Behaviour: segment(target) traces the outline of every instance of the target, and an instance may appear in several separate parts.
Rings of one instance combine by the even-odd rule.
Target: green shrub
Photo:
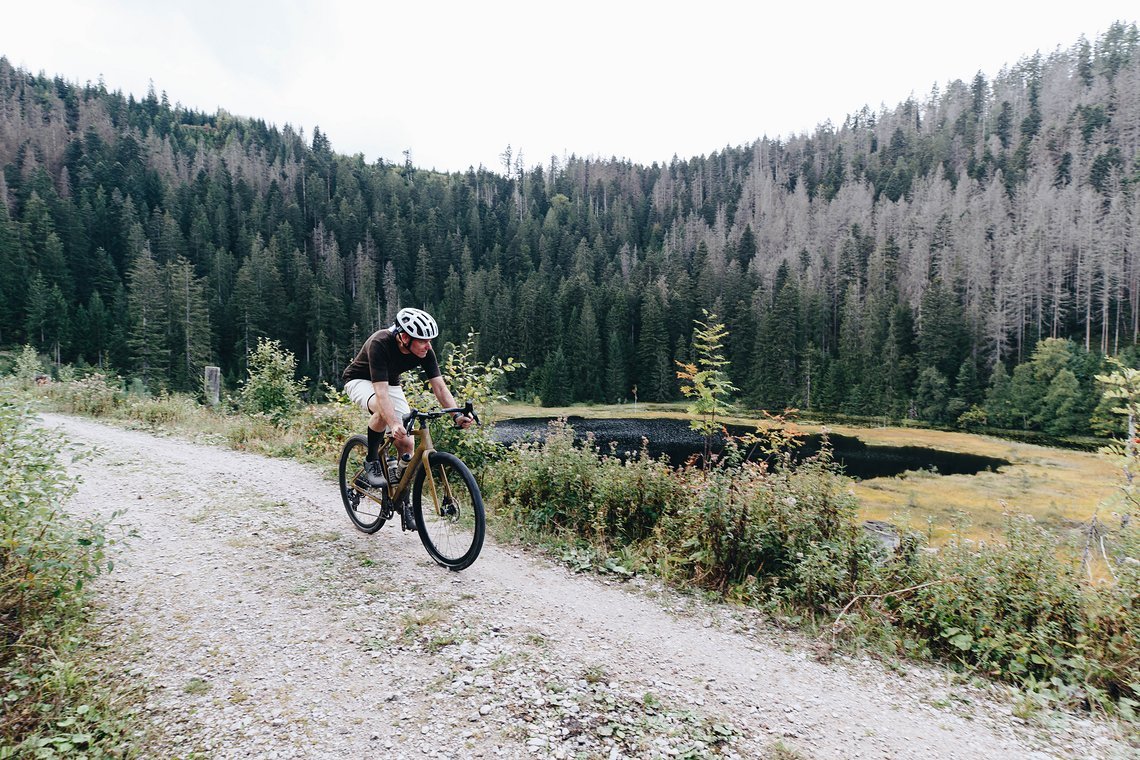
[[[518,523],[547,534],[579,537],[609,548],[634,544],[650,538],[660,516],[672,503],[684,498],[683,485],[673,477],[667,465],[642,454],[624,462],[613,456],[601,456],[591,442],[575,445],[573,430],[563,421],[551,422],[545,441],[516,447],[488,473],[486,485],[510,518]]]
[[[976,545],[966,540],[953,540],[936,555],[924,559],[906,580],[931,584],[912,593],[892,598],[886,608],[896,617],[898,627],[918,636],[933,656],[968,665],[993,675],[1046,677],[1056,672],[1059,661],[1065,657],[1065,643],[1074,641],[1080,627],[1082,598],[1075,566],[1059,557],[1057,541],[1027,518],[1009,517],[1004,542],[992,541]]]
[[[242,411],[252,415],[263,415],[278,424],[288,420],[298,409],[305,384],[295,379],[296,359],[292,353],[282,348],[279,341],[260,338],[256,347],[248,358],[248,376],[241,390],[239,404]]]
[[[703,471],[691,467],[680,473],[694,498],[669,511],[657,530],[661,545],[657,555],[668,564],[659,565],[659,573],[668,578],[695,583],[753,602],[786,602],[810,612],[834,610],[873,580],[873,543],[863,532],[857,521],[857,503],[848,488],[848,482],[834,467],[826,453],[795,465],[786,451],[780,452],[778,466],[754,462]]]
[[[92,374],[87,377],[54,383],[47,387],[46,395],[56,405],[68,412],[96,417],[110,416],[123,405],[126,395],[123,390],[121,380],[117,377],[112,379],[100,374]]]
[[[33,385],[36,378],[45,373],[45,366],[35,349],[29,345],[24,345],[16,360],[15,369],[15,374],[21,386],[26,389]]]
[[[1071,671],[1071,680],[1083,686],[1090,700],[1103,706],[1106,700],[1122,706],[1122,712],[1136,719],[1140,713],[1140,528],[1131,520],[1121,525],[1114,536],[1112,557],[1115,575],[1113,579],[1093,585],[1085,605],[1081,631],[1063,664]]]
[[[689,467],[675,471],[643,454],[626,461],[600,454],[588,439],[584,445],[575,444],[572,429],[561,421],[552,424],[543,442],[518,446],[496,468],[487,480],[498,505],[511,520],[539,533],[582,540],[607,552],[633,546],[643,564],[668,581],[711,589],[737,598],[792,603],[813,611],[833,609],[875,581],[874,542],[864,535],[856,520],[856,503],[843,479],[824,455],[795,467],[787,456],[775,472],[763,464],[724,465],[708,469]]]
[[[325,393],[329,403],[318,405],[311,405],[303,408],[294,423],[300,435],[302,451],[308,456],[320,460],[336,459],[346,439],[353,434],[364,431],[367,421],[359,407],[355,404],[341,391],[329,388]]]
[[[0,636],[6,645],[0,648],[0,694],[4,694],[4,709],[0,715],[0,756],[50,757],[72,754],[91,756],[122,755],[127,723],[110,708],[111,696],[84,661],[82,647],[87,601],[86,582],[109,568],[105,524],[57,512],[62,502],[72,494],[74,485],[57,453],[59,445],[55,437],[32,425],[31,411],[5,397],[0,402],[0,527]]]

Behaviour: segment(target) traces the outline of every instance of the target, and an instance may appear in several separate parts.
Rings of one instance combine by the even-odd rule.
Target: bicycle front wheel
[[[432,452],[417,473],[413,486],[412,503],[419,535],[428,553],[437,563],[454,571],[463,570],[473,563],[481,550],[485,532],[485,517],[482,497],[474,477],[464,463],[453,455],[445,452]]]
[[[367,452],[367,442],[364,436],[354,435],[347,440],[341,454],[338,467],[339,484],[343,502],[349,518],[357,529],[367,534],[375,533],[384,523],[382,504],[376,499],[383,499],[382,495],[376,494],[374,498],[369,491],[356,484],[357,478],[362,474]]]

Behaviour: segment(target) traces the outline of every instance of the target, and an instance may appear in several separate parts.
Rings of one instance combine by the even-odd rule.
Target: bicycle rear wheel
[[[346,441],[341,454],[338,467],[339,484],[343,502],[350,519],[357,529],[367,534],[375,533],[385,522],[382,505],[380,501],[383,497],[378,491],[373,496],[371,491],[353,484],[362,472],[367,452],[367,442],[364,436],[354,435]]]
[[[463,570],[473,563],[481,550],[485,532],[485,517],[482,497],[474,477],[464,463],[452,454],[444,452],[432,452],[417,473],[413,486],[412,505],[420,538],[430,556],[439,564],[454,571]]]

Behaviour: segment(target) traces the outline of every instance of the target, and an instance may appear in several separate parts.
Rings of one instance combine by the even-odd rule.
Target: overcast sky
[[[528,165],[548,163],[551,155],[616,156],[644,164],[699,155],[764,137],[785,137],[810,130],[827,119],[837,125],[864,105],[892,107],[912,94],[924,100],[934,86],[984,73],[988,77],[1028,55],[1069,48],[1082,34],[1092,41],[1114,21],[1137,22],[1135,3],[1088,0],[1058,4],[964,0],[933,6],[912,1],[817,2],[568,0],[564,2],[489,0],[445,1],[235,0],[9,0],[0,12],[0,53],[16,66],[81,84],[103,80],[108,89],[145,96],[150,83],[174,103],[211,114],[218,109],[304,130],[307,139],[318,125],[336,152],[398,162],[406,149],[417,166],[452,171],[480,165],[501,170],[498,157],[509,143]]]

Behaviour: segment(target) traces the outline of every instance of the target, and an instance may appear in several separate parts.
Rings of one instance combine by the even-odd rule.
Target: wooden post
[[[205,389],[207,402],[212,406],[217,406],[220,401],[220,368],[216,366],[206,366],[204,370]]]

